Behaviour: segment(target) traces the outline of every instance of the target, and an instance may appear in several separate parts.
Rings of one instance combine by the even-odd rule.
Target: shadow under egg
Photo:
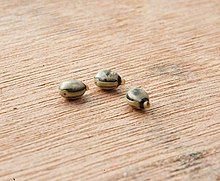
[[[120,89],[101,89],[101,93],[102,92],[110,94],[121,94],[124,92]]]
[[[79,97],[73,98],[65,99],[65,103],[70,104],[80,105],[85,103],[88,102],[89,98],[88,100],[88,95],[84,95]]]
[[[131,112],[135,112],[141,114],[145,114],[146,115],[151,113],[152,111],[152,107],[144,109],[138,109],[134,107],[128,105],[130,108]]]

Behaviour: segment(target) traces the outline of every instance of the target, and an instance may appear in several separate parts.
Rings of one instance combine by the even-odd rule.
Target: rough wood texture
[[[0,0],[0,7],[0,91],[1,106],[0,115],[0,180],[79,180],[216,180],[220,179],[220,50],[220,0],[214,0],[76,0],[72,1],[64,0],[30,0]],[[104,68],[111,68],[117,71],[127,80],[127,84],[114,92],[102,92],[93,84],[93,77],[97,71]],[[89,85],[90,89],[81,100],[68,102],[59,96],[57,89],[59,83],[64,80],[72,78],[79,79]],[[149,92],[152,105],[151,109],[145,112],[135,111],[125,103],[125,91],[132,86],[141,86]]]

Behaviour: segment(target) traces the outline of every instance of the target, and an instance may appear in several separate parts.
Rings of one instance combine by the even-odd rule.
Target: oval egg
[[[129,90],[126,94],[126,98],[129,105],[137,109],[142,109],[149,108],[150,105],[149,100],[149,96],[143,89],[139,88],[133,88]]]
[[[99,72],[98,72],[94,78],[94,81],[96,85],[102,89],[111,90],[111,89],[115,89],[119,86],[125,83],[125,80],[121,78],[121,76],[117,73],[110,70],[103,70]]]
[[[76,80],[67,80],[69,81],[65,81],[60,84],[59,88],[59,92],[62,97],[69,99],[76,99],[82,96],[88,89],[88,88],[83,82]]]

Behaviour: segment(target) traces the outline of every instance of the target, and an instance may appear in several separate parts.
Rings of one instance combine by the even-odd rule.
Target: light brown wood
[[[220,180],[220,38],[220,0],[212,0],[91,0],[57,1],[47,0],[43,1],[27,0],[1,0],[0,5],[0,91],[1,108],[0,113],[0,180],[54,180],[201,180]],[[126,80],[126,85],[113,92],[103,92],[93,84],[93,77],[97,71],[106,68],[110,68],[120,73]],[[90,88],[82,99],[69,102],[64,100],[58,93],[58,86],[60,82],[71,78],[78,79],[85,82]],[[125,99],[126,90],[133,86],[140,86],[150,93],[151,108],[145,112],[137,111],[128,106]]]

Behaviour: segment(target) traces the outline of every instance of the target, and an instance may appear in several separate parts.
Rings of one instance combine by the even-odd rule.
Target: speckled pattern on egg
[[[119,74],[110,70],[103,70],[99,72],[98,72],[94,78],[95,84],[102,89],[114,89],[116,88],[123,83],[124,83],[124,80],[122,80]]]
[[[134,88],[130,89],[126,94],[126,97],[129,104],[130,105],[133,107],[137,108],[138,109],[145,109],[143,108],[149,107],[149,96],[143,89],[139,88]]]
[[[77,98],[81,96],[85,93],[88,88],[87,87],[83,82],[76,80],[67,80],[69,81],[65,81],[61,83],[59,87],[60,95],[64,97],[69,99],[73,99]]]

